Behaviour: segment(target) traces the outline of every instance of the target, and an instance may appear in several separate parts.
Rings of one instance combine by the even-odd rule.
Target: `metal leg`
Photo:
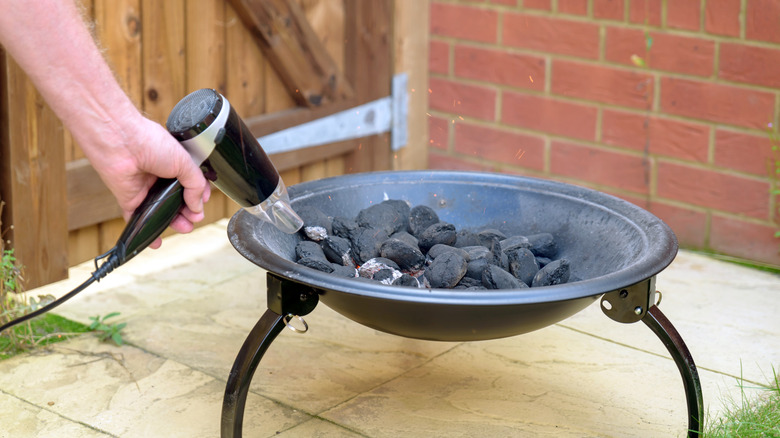
[[[655,276],[631,286],[603,294],[601,301],[601,309],[609,317],[617,322],[626,323],[644,322],[664,344],[674,360],[682,377],[685,390],[688,412],[688,436],[699,438],[704,413],[703,398],[699,377],[691,354],[677,331],[656,305]]]
[[[285,326],[284,317],[268,309],[251,331],[240,350],[229,375],[223,401],[221,425],[221,438],[240,438],[242,434],[243,417],[247,395],[255,371],[261,359],[270,345]]]
[[[687,347],[678,332],[657,306],[652,305],[641,320],[661,339],[674,360],[682,377],[687,401],[689,422],[688,431],[688,437],[696,438],[700,436],[704,411],[703,398],[700,380],[692,357]]]

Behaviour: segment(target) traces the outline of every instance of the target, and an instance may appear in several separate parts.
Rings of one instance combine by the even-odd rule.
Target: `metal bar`
[[[276,154],[326,144],[391,132],[392,150],[398,150],[407,143],[408,96],[406,91],[408,76],[404,73],[396,75],[393,79],[392,95],[385,97],[318,119],[272,133],[257,139],[267,154]]]
[[[260,361],[270,345],[285,326],[284,317],[270,310],[266,311],[247,337],[236,358],[228,379],[222,406],[221,431],[221,438],[242,438],[243,418],[246,400],[253,375]]]
[[[700,434],[704,412],[703,398],[700,380],[692,357],[687,347],[678,332],[657,306],[653,305],[648,310],[642,320],[662,341],[674,360],[680,372],[684,385],[688,410],[688,437],[698,438]]]

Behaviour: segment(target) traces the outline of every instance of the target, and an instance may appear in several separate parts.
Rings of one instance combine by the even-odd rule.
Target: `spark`
[[[463,120],[465,119],[461,116],[459,116],[457,117],[461,120]]]
[[[522,158],[524,156],[525,152],[526,151],[522,149],[518,149],[518,151],[515,156],[518,160]]]
[[[433,89],[429,88],[428,89],[429,94],[432,94],[432,90]]]
[[[529,75],[529,79],[532,84],[534,81],[531,75]]]

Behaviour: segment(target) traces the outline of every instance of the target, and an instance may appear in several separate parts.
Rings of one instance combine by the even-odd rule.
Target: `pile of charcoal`
[[[315,207],[305,206],[296,210],[304,221],[302,232],[308,237],[296,246],[297,262],[305,266],[339,276],[377,281],[390,285],[429,288],[448,288],[474,290],[497,289],[514,289],[561,284],[570,281],[570,265],[567,259],[555,259],[558,250],[553,236],[549,233],[507,236],[494,228],[479,231],[459,230],[452,224],[440,221],[436,212],[429,207],[421,205],[412,208],[403,200],[388,200],[361,210],[356,218],[330,217]]]

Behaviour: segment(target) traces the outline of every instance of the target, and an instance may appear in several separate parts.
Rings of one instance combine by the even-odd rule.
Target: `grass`
[[[9,333],[4,333],[0,338],[0,360],[6,359],[29,349],[62,341],[67,339],[90,331],[89,327],[83,324],[75,322],[54,314],[49,313],[9,329]]]
[[[730,401],[727,405],[723,414],[719,418],[709,421],[701,437],[708,438],[745,437],[780,437],[780,379],[773,367],[774,382],[769,385],[749,388],[745,386],[743,381],[739,381],[741,396],[739,401]],[[755,397],[749,397],[746,393],[746,389],[756,389],[762,391]]]

